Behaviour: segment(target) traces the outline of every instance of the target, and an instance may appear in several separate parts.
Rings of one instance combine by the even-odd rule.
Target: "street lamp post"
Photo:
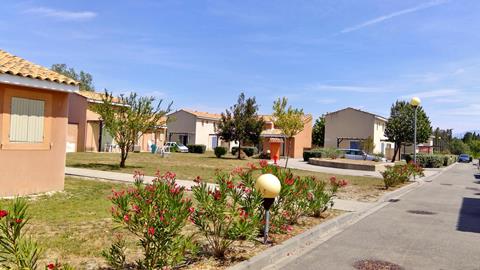
[[[269,209],[273,204],[281,189],[281,184],[277,177],[271,174],[263,174],[256,179],[255,187],[260,193],[263,199],[263,206],[265,210],[265,216],[264,239],[264,244],[267,244],[268,238],[270,215]]]
[[[418,106],[419,106],[421,102],[420,98],[416,97],[413,97],[411,100],[410,104],[414,107],[415,111],[414,112],[414,160],[413,158],[415,165],[417,162],[417,114]]]

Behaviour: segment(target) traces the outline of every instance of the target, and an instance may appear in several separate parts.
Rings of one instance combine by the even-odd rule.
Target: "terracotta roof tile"
[[[221,117],[221,114],[211,113],[205,112],[193,111],[195,110],[182,109],[182,110],[192,114],[200,118],[218,119],[222,118]]]
[[[79,82],[39,65],[33,63],[14,55],[8,53],[0,49],[0,74],[7,74],[19,76],[36,79],[71,85],[78,85]]]

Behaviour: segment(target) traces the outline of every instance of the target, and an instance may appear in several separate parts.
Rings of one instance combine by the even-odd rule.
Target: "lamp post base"
[[[263,198],[263,206],[265,210],[265,221],[264,234],[264,238],[263,243],[266,244],[268,243],[269,223],[270,223],[270,214],[269,210],[270,208],[273,204],[275,200],[275,198]]]

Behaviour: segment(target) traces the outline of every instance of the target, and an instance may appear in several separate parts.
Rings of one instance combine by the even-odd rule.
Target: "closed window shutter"
[[[44,132],[44,114],[45,102],[43,101],[14,97],[12,98],[11,113],[10,136],[10,141],[13,142],[39,143],[43,142]]]

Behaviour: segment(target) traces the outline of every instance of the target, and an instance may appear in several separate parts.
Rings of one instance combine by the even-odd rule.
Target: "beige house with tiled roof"
[[[79,91],[70,95],[69,102],[70,107],[69,114],[69,118],[67,144],[66,152],[114,152],[119,150],[113,137],[106,131],[105,126],[100,117],[92,108],[94,104],[102,102],[104,94],[90,91]],[[139,138],[135,147],[135,151],[150,152],[152,145],[163,146],[166,139],[166,118],[163,118],[155,129],[147,131]],[[115,102],[119,102],[115,97],[112,101],[117,105]]]
[[[68,110],[68,98],[70,93],[79,90],[79,83],[62,75],[1,50],[0,51],[0,179],[0,197],[22,195],[49,191],[62,190],[64,186],[64,176]]]
[[[387,119],[379,115],[353,108],[349,107],[325,115],[325,147],[332,147],[346,149],[361,149],[362,142],[371,137],[375,145],[373,153],[383,153],[387,159],[391,159],[393,153],[394,143],[387,141],[387,137],[385,135],[385,130]]]
[[[169,115],[170,120],[167,124],[168,136],[168,141],[172,141],[184,144],[184,145],[193,144],[201,144],[206,145],[207,150],[212,150],[219,145],[227,146],[227,144],[222,142],[218,137],[216,133],[217,131],[217,126],[221,118],[221,114],[211,113],[185,109],[181,109],[170,114]],[[232,142],[229,146],[230,147],[236,146]]]

